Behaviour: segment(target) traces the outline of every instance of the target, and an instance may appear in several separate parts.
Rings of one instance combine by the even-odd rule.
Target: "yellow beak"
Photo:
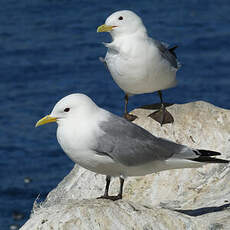
[[[37,122],[35,126],[36,127],[46,124],[52,122],[56,122],[57,120],[57,118],[56,117],[52,117],[49,115],[48,115],[44,117]]]
[[[102,25],[97,28],[97,32],[108,32],[112,30],[114,28],[118,26],[109,26],[104,24]]]

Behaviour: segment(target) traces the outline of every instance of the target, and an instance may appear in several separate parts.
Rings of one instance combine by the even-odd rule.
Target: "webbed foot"
[[[173,117],[167,110],[163,104],[162,104],[161,108],[157,111],[154,112],[149,115],[148,116],[150,117],[161,124],[161,126],[164,124],[171,123],[175,122]]]
[[[128,114],[130,113],[125,113],[123,116],[125,119],[131,122],[135,120],[137,117],[136,115]]]
[[[114,196],[104,195],[97,198],[98,199],[108,199],[114,201],[121,199],[122,199],[122,195],[120,194],[116,195],[118,196]]]

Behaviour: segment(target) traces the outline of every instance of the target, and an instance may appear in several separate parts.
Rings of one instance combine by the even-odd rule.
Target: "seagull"
[[[45,116],[36,123],[36,127],[52,122],[57,122],[57,140],[64,151],[74,162],[87,169],[96,173],[106,175],[106,183],[104,195],[98,198],[114,200],[122,199],[124,179],[129,176],[141,176],[165,170],[184,168],[193,168],[200,167],[207,163],[226,163],[230,162],[227,160],[212,158],[221,154],[213,151],[193,149],[184,145],[178,144],[169,140],[154,136],[146,130],[122,117],[113,114],[99,107],[87,96],[83,94],[71,94],[60,100],[54,107],[50,115]],[[120,177],[120,190],[117,196],[109,196],[109,189],[111,177]]]
[[[122,10],[114,13],[106,19],[105,23],[97,28],[97,32],[109,32],[112,38],[112,43],[103,43],[108,49],[105,58],[100,58],[106,65],[116,83],[125,92],[125,108],[124,117],[131,121],[135,120],[138,117],[127,113],[127,107],[129,96],[147,93],[158,92],[161,102],[161,106],[159,110],[149,115],[152,118],[162,125],[168,123],[173,123],[174,120],[172,115],[167,111],[163,102],[162,94],[161,90],[162,90],[176,86],[176,72],[179,68],[179,64],[175,52],[176,47],[168,48],[166,44],[160,42],[149,37],[146,29],[140,17],[133,12],[128,10]]]

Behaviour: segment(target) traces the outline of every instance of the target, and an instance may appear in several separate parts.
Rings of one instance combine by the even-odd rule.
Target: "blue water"
[[[123,93],[113,81],[101,62],[97,58],[104,55],[106,51],[101,42],[110,40],[109,35],[104,33],[96,33],[97,26],[101,25],[109,14],[119,9],[132,9],[140,15],[148,29],[150,35],[173,45],[178,44],[177,54],[183,67],[178,71],[177,78],[179,83],[177,87],[163,92],[165,102],[182,103],[199,100],[204,100],[224,108],[230,109],[230,78],[229,74],[230,46],[230,16],[230,0],[214,1],[205,1],[192,0],[188,1],[170,0],[153,1],[113,0],[108,1],[50,0],[0,0],[0,73],[1,77],[0,92],[1,111],[0,116],[0,131],[1,135],[0,144],[0,230],[8,229],[13,224],[21,226],[29,216],[35,198],[40,194],[40,200],[44,199],[49,191],[54,188],[71,169],[74,165],[61,150],[57,143],[55,132],[57,127],[53,124],[35,129],[34,125],[37,120],[49,113],[56,102],[64,96],[74,92],[82,92],[93,98],[98,105],[114,113],[121,115],[123,110]],[[158,95],[143,95],[132,97],[129,104],[130,110],[137,106],[159,102]],[[13,220],[13,212],[18,212],[24,215],[22,220]],[[30,177],[33,181],[28,184],[24,183],[24,177]]]

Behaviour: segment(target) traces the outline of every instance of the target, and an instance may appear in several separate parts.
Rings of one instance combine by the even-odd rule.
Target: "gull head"
[[[97,108],[98,108],[96,104],[87,96],[83,94],[72,94],[63,98],[59,101],[57,102],[52,111],[51,114],[48,115],[44,117],[37,122],[35,126],[36,127],[49,123],[53,122],[57,122],[59,124],[67,123],[68,122],[81,120],[83,118],[87,119],[87,117],[94,113]]]
[[[142,34],[146,34],[146,30],[140,17],[133,12],[128,10],[121,10],[123,11],[118,11],[109,16],[106,20],[105,23],[97,28],[97,32],[109,32],[113,38],[120,36],[129,35],[131,35],[137,33]]]

